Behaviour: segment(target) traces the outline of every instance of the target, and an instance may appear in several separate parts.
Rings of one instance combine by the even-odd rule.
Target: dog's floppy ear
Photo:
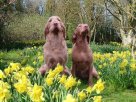
[[[45,26],[44,32],[45,38],[46,40],[46,37],[49,32],[48,22]]]
[[[72,40],[73,44],[76,42],[77,38],[77,31],[75,31],[72,37]]]
[[[89,45],[90,43],[90,35],[88,33],[87,37],[87,41]]]
[[[61,23],[62,30],[64,39],[66,38],[66,29],[64,23]]]

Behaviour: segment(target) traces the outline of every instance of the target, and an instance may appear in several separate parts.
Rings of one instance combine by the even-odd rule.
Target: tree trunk
[[[132,54],[133,59],[136,59],[136,33],[133,37],[132,42],[131,52]]]
[[[126,32],[122,29],[120,29],[120,31],[122,43],[124,46],[128,46],[132,44],[132,36],[133,34],[132,29],[128,31],[130,32],[124,33]]]
[[[131,46],[131,53],[133,58],[136,59],[136,53],[135,55],[136,51],[136,33],[134,36],[132,29],[130,30],[129,31],[126,35],[124,31],[125,30],[120,29],[121,36],[122,42],[123,45],[126,46]]]

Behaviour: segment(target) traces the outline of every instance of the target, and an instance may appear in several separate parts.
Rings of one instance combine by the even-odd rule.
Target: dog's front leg
[[[95,77],[98,81],[99,77],[98,73],[95,67],[93,65],[92,73],[94,78]]]
[[[41,66],[39,70],[39,72],[42,74],[40,75],[45,75],[45,74],[49,69],[47,65],[45,64]]]
[[[88,79],[89,86],[93,86],[93,67],[92,65],[89,69],[89,81]]]
[[[64,66],[63,74],[65,74],[69,76],[70,75],[71,75],[70,71],[67,66]]]
[[[72,64],[71,72],[73,77],[77,76],[74,74],[76,73],[75,70],[76,70],[75,67],[76,69],[75,64]]]

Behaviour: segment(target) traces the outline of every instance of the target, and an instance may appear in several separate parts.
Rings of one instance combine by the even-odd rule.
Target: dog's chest
[[[92,56],[89,54],[91,53],[87,54],[83,52],[79,53],[76,53],[73,58],[73,61],[82,63],[85,62],[90,62],[92,60]]]
[[[64,42],[60,43],[46,43],[44,49],[45,47],[44,52],[46,55],[49,55],[53,56],[58,57],[56,56],[61,57],[65,57],[67,54],[67,50],[66,43]]]
[[[92,54],[91,50],[87,49],[82,49],[80,50],[76,48],[77,49],[73,49],[72,56],[73,61],[78,62],[83,62],[81,63],[88,62],[92,61]]]

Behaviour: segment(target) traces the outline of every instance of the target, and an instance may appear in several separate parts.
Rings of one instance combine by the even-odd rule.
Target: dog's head
[[[60,18],[61,17],[55,16],[51,16],[47,22],[46,26],[45,27],[45,32],[44,30],[45,38],[47,34],[51,33],[58,34],[60,32],[62,32],[65,39],[66,35],[65,32],[65,28],[64,24]]]
[[[79,24],[76,29],[73,35],[72,39],[73,43],[76,43],[77,38],[78,39],[87,40],[88,44],[90,41],[89,28],[88,24]]]

